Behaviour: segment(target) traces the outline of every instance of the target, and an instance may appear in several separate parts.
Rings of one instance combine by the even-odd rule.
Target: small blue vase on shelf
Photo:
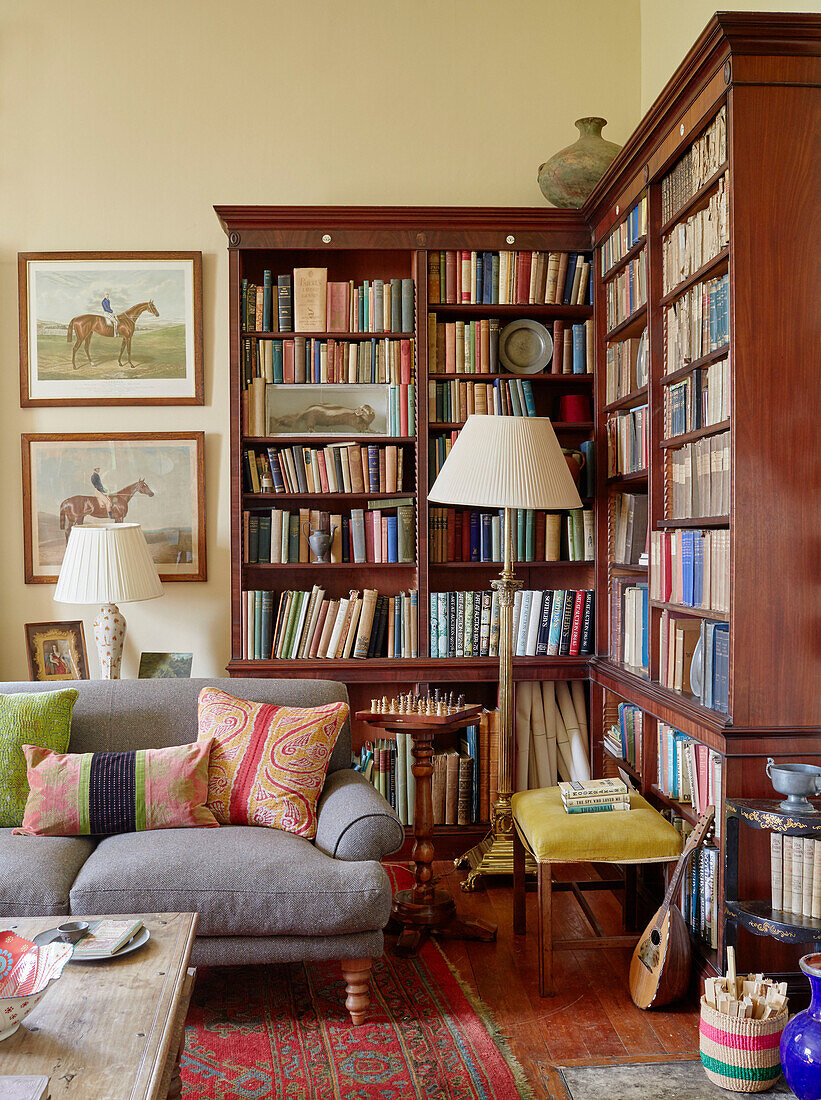
[[[803,956],[799,962],[800,968],[809,980],[811,988],[811,1002],[808,1009],[795,1015],[784,1028],[780,1044],[780,1054],[784,1076],[788,1085],[799,1100],[821,1100],[821,952]]]

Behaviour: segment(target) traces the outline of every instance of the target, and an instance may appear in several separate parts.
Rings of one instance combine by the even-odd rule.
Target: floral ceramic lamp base
[[[98,650],[102,679],[119,679],[126,625],[126,620],[115,603],[103,604],[93,624],[94,635]]]

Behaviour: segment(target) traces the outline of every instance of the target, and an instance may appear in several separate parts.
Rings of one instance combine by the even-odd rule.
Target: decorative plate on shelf
[[[527,375],[539,373],[549,364],[552,355],[553,345],[551,334],[545,326],[536,321],[527,319],[518,319],[505,326],[500,333],[499,342],[499,356],[504,366],[514,374]]]

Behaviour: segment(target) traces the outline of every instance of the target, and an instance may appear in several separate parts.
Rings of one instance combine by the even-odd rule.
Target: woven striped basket
[[[767,1020],[739,1019],[722,1014],[711,1008],[702,995],[700,1017],[700,1057],[708,1078],[717,1085],[727,1090],[748,1093],[766,1091],[774,1085],[781,1074],[779,1048],[781,1033],[789,1018],[788,1012]]]

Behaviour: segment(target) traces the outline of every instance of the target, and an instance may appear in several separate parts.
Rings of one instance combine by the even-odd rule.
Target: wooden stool
[[[630,792],[630,811],[572,815],[565,812],[558,787],[516,793],[512,797],[512,812],[514,824],[514,896],[513,911],[514,933],[526,933],[525,894],[525,847],[537,862],[539,961],[539,984],[542,997],[554,994],[553,950],[595,948],[617,946],[635,947],[635,868],[636,864],[675,861],[681,852],[681,837],[674,827],[639,794]],[[595,934],[594,938],[554,941],[552,935],[552,890],[572,890]],[[582,891],[603,889],[624,889],[623,912],[625,929],[633,934],[605,937]],[[624,877],[576,882],[552,882],[552,864],[582,862],[624,865]]]

